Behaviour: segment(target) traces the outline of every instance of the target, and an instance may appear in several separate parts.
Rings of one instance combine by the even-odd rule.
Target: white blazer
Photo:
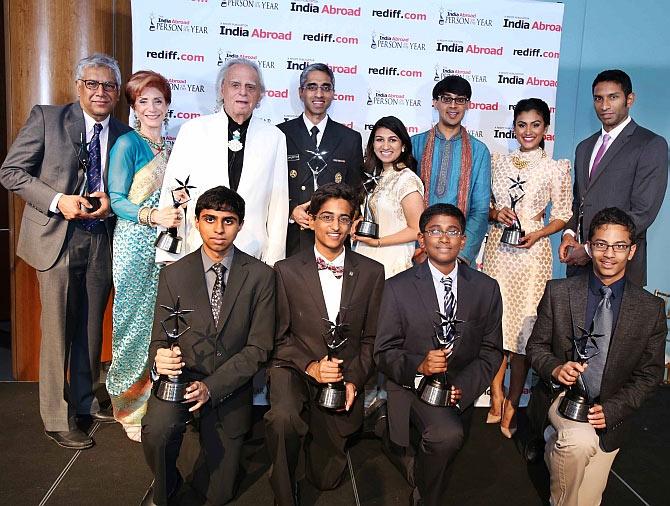
[[[242,173],[237,191],[245,201],[245,215],[244,224],[234,243],[240,250],[261,260],[271,266],[277,261],[285,258],[286,235],[288,219],[288,176],[286,143],[284,134],[276,127],[252,116],[247,132]],[[228,119],[224,111],[217,113],[196,118],[188,121],[181,126],[165,172],[159,204],[161,208],[173,204],[171,190],[178,186],[176,178],[183,182],[190,175],[189,184],[197,188],[190,190],[191,199],[187,205],[186,219],[179,229],[179,235],[185,238],[181,254],[172,254],[156,249],[156,262],[174,261],[199,248],[203,242],[195,226],[195,207],[198,197],[208,189],[220,185],[229,187],[228,168]]]

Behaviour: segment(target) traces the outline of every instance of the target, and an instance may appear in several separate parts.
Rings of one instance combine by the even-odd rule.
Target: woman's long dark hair
[[[547,128],[550,124],[550,111],[546,102],[538,98],[521,99],[516,105],[514,109],[514,124],[516,124],[516,120],[520,113],[534,111],[540,114]],[[543,149],[545,146],[544,137],[538,146]]]
[[[381,128],[386,128],[394,133],[400,140],[404,149],[400,156],[394,163],[395,170],[401,170],[406,167],[410,168],[414,172],[416,169],[417,163],[412,154],[412,147],[410,137],[404,124],[397,117],[391,116],[387,116],[379,119],[374,125],[367,143],[365,154],[364,170],[369,173],[373,172],[375,167],[379,173],[383,169],[382,163],[375,154],[373,148],[376,131]]]

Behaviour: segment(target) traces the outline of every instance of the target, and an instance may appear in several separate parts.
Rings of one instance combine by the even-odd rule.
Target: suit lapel
[[[347,311],[350,307],[350,303],[356,288],[356,284],[359,276],[358,264],[358,260],[351,251],[347,251],[345,254],[342,288],[340,304],[340,309],[344,308],[343,314],[341,315],[345,324],[346,322],[346,315]]]
[[[300,274],[303,278],[305,282],[305,285],[318,311],[322,316],[322,318],[328,318],[328,314],[317,268],[316,261],[313,250],[311,248],[310,250],[306,250],[301,254],[303,265],[300,270]]]
[[[221,331],[226,322],[230,316],[233,307],[248,275],[247,259],[243,257],[240,251],[236,249],[235,250],[222,302],[217,329],[217,333]]]
[[[630,340],[626,340],[626,336],[636,335],[634,327],[638,319],[637,314],[638,310],[638,306],[635,302],[635,298],[630,295],[630,282],[626,281],[618,314],[615,329],[610,341],[610,344],[603,374],[601,392],[603,391],[608,377],[614,377],[616,373],[623,365],[628,353],[628,347],[635,344]]]
[[[428,260],[415,267],[415,277],[414,282],[425,312],[425,317],[429,319],[430,322],[437,322],[437,317],[436,312],[440,310],[437,300],[437,296],[430,269],[428,265]]]
[[[596,133],[589,138],[585,148],[583,152],[581,163],[582,170],[580,174],[575,174],[575,177],[580,178],[581,188],[588,189],[589,185],[589,172],[590,160],[593,150],[598,139],[600,134]]]
[[[585,318],[589,285],[589,274],[573,278],[574,280],[569,287],[569,301],[571,317],[571,326],[572,336],[580,336],[581,332],[577,327],[589,330],[585,325]],[[568,360],[573,360],[572,349],[570,346],[568,354],[565,358]]]
[[[464,322],[455,326],[457,332],[472,319],[473,309],[473,297],[468,294],[476,293],[476,287],[472,280],[470,270],[465,264],[461,263],[458,268],[457,281],[457,303],[456,318]],[[464,338],[462,332],[460,338],[454,344],[454,353],[457,350]]]
[[[85,142],[85,123],[82,109],[78,102],[74,102],[71,107],[65,119],[65,127],[72,144],[72,156],[77,166],[77,174],[76,176],[77,182],[75,191],[77,191],[83,180],[84,175],[82,170],[80,172],[79,158],[82,148],[82,142]]]
[[[630,122],[617,137],[611,146],[607,149],[600,162],[592,179],[591,177],[589,186],[592,186],[600,178],[602,173],[607,170],[609,162],[613,160],[621,149],[627,144],[637,125],[631,120]]]
[[[329,117],[319,147],[319,151],[323,152],[326,151],[324,159],[329,165],[332,170],[332,161],[335,151],[342,140],[343,136],[337,134],[338,125]]]
[[[181,287],[182,292],[173,294],[176,296],[181,296],[186,293],[193,294],[193,299],[196,304],[196,308],[184,308],[187,309],[196,309],[198,313],[197,317],[211,321],[213,326],[213,319],[209,296],[207,292],[207,288],[203,263],[200,248],[182,259],[183,271]]]

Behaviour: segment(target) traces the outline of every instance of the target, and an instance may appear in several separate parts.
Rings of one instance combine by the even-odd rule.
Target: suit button
[[[306,189],[307,188],[303,185],[302,187],[301,185],[301,191],[305,191]]]
[[[216,354],[217,357],[221,357],[222,356],[222,352],[221,351],[217,351]]]

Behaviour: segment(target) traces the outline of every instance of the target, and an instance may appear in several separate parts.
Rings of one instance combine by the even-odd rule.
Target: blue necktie
[[[600,390],[610,342],[613,325],[613,312],[610,299],[612,295],[611,287],[601,286],[600,291],[602,297],[594,315],[593,322],[593,333],[603,336],[596,338],[599,353],[588,362],[588,367],[583,374],[588,391],[590,399],[593,400],[600,395]]]
[[[101,160],[100,133],[103,127],[100,123],[95,123],[94,128],[94,132],[88,145],[87,184],[86,190],[88,194],[102,190],[101,181],[102,177],[101,168]],[[90,231],[101,221],[97,219],[86,219],[83,226]]]

